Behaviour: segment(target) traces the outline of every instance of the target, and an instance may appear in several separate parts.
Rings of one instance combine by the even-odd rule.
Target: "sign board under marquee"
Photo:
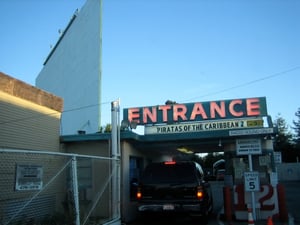
[[[237,139],[236,142],[236,147],[237,155],[251,155],[262,154],[261,140],[256,138],[254,139]]]
[[[274,128],[258,128],[256,129],[246,129],[230,130],[229,132],[229,136],[238,136],[255,135],[266,134],[270,134],[274,133]]]
[[[224,120],[219,120],[205,121],[190,123],[181,123],[169,125],[165,125],[147,126],[145,128],[145,134],[160,134],[179,133],[198,132],[213,131],[233,129],[243,129],[248,128],[263,127],[263,119],[261,118],[254,118],[250,119],[244,118],[246,119]]]
[[[123,119],[138,124],[136,125],[157,124],[168,124],[190,122],[204,121],[228,119],[236,119],[254,117],[260,117],[267,116],[266,97],[258,97],[256,98],[238,99],[204,102],[200,102],[180,104],[163,105],[129,108],[123,109]]]

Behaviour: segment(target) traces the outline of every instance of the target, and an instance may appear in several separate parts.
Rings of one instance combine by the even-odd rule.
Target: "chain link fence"
[[[115,181],[118,178],[119,160],[115,158],[49,152],[0,149],[0,160],[1,166],[0,181],[0,224],[7,225],[38,224],[42,225],[67,224],[104,224],[114,219],[120,214],[113,209],[119,204],[119,199],[115,197],[114,189]]]

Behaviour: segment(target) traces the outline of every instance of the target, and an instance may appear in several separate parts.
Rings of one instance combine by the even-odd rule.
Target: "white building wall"
[[[64,100],[64,111],[62,115],[61,132],[63,135],[70,134],[75,134],[79,130],[83,130],[87,133],[93,133],[99,130],[101,114],[101,51],[102,46],[101,23],[101,0],[87,0],[81,10],[75,13],[69,24],[63,32],[59,40],[50,53],[46,60],[43,68],[36,79],[36,86],[63,98]]]

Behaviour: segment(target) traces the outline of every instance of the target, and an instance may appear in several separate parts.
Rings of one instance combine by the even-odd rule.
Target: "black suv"
[[[144,171],[137,190],[138,210],[140,212],[186,212],[193,216],[202,216],[207,223],[208,214],[213,211],[213,205],[211,189],[209,183],[205,182],[203,170],[198,163],[190,161],[179,162],[169,161],[171,162],[152,163],[147,166]]]

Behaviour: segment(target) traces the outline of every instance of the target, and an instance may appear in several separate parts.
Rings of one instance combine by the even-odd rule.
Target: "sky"
[[[274,119],[280,114],[291,127],[296,119],[295,114],[300,106],[299,90],[300,80],[300,0],[294,0],[125,0],[103,0],[102,31],[103,36],[102,65],[102,123],[110,123],[110,102],[120,98],[121,108],[162,105],[168,100],[184,103],[255,97],[266,97],[269,115]],[[86,0],[0,0],[0,13],[0,71],[35,86],[35,80],[42,68],[51,46],[55,45],[59,37],[59,31],[65,28],[76,9],[80,9]]]

